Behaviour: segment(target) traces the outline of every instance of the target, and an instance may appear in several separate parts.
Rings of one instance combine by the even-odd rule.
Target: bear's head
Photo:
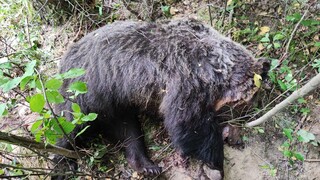
[[[230,82],[227,87],[223,90],[222,95],[215,104],[215,110],[218,111],[222,107],[226,105],[230,106],[235,107],[249,103],[253,99],[254,95],[263,87],[258,87],[255,81],[265,81],[268,77],[268,72],[270,68],[270,64],[269,59],[261,58],[256,60],[250,61],[245,61],[240,64],[240,67],[236,65],[233,68],[233,72],[230,79]],[[248,65],[245,69],[243,64]]]

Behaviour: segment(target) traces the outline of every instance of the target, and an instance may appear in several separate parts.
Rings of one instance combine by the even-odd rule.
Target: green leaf
[[[62,80],[56,79],[52,79],[48,80],[45,84],[45,86],[47,89],[54,90],[58,90],[61,86],[63,82]]]
[[[294,152],[294,157],[299,160],[302,161],[304,161],[304,157],[301,153],[297,152],[295,154]]]
[[[62,77],[63,79],[74,78],[78,77],[84,74],[85,74],[85,70],[83,69],[78,68],[75,68],[71,69],[68,71],[64,73],[57,77]]]
[[[43,109],[45,104],[45,100],[42,94],[37,94],[33,96],[32,96],[29,103],[30,103],[30,105],[31,111],[40,113]]]
[[[283,147],[288,148],[290,147],[290,143],[286,141],[282,144]]]
[[[62,137],[62,134],[57,134],[55,131],[48,129],[44,131],[44,135],[47,141],[51,144],[55,144],[57,141],[57,139]]]
[[[0,69],[12,69],[12,64],[9,62],[5,62],[3,61],[8,61],[7,57],[6,60],[2,61],[5,63],[0,63]]]
[[[35,135],[34,133],[35,141],[37,142],[41,142],[42,134],[43,136],[43,131],[36,131]]]
[[[312,111],[308,108],[301,108],[300,111],[303,115],[307,115]]]
[[[244,135],[242,138],[243,141],[248,142],[249,140],[249,138],[248,137]]]
[[[297,132],[298,138],[298,140],[302,142],[307,143],[313,140],[315,140],[315,138],[314,134],[311,133],[306,131],[307,130],[301,129]]]
[[[61,125],[66,133],[68,134],[73,131],[76,126],[70,122],[69,121],[65,121],[61,123]]]
[[[296,101],[298,101],[298,103],[303,104],[307,102],[304,98],[300,98]]]
[[[286,137],[291,141],[292,141],[293,137],[292,139],[292,134],[293,130],[292,129],[288,129],[287,128],[283,129],[283,132]]]
[[[294,13],[296,14],[286,16],[286,20],[289,21],[295,21],[295,22],[300,20],[302,16],[300,13]]]
[[[54,103],[59,104],[57,103],[62,103],[64,102],[64,98],[63,97],[59,92],[55,90],[53,91],[47,90],[46,92],[47,98],[49,103]]]
[[[1,116],[5,113],[7,105],[5,103],[1,103],[0,106],[0,116]]]
[[[284,150],[286,151],[283,151],[283,155],[286,157],[290,157],[288,158],[292,157],[292,152],[288,150]]]
[[[49,119],[51,117],[51,113],[52,112],[48,111],[44,113],[43,116],[45,119]]]
[[[83,94],[87,92],[87,87],[85,83],[83,82],[78,81],[73,83],[69,86],[69,90],[72,91],[74,91],[76,96],[79,94]]]
[[[312,141],[310,142],[313,146],[317,147],[318,145],[319,144],[320,144],[320,143],[316,142],[318,141]]]
[[[39,120],[34,123],[33,124],[30,130],[33,134],[35,133],[42,124],[44,122],[41,120]]]
[[[36,64],[36,60],[34,60],[32,61],[27,63],[26,67],[25,68],[25,72],[23,76],[24,77],[25,77],[33,75],[34,71],[34,68]]]
[[[9,78],[2,76],[0,78],[0,87],[1,87],[10,80]]]
[[[270,42],[270,41],[269,37],[264,37],[259,41],[265,43]]]
[[[278,67],[279,61],[278,59],[277,59],[272,59],[271,62],[271,69],[274,69],[277,65]]]
[[[284,90],[284,91],[288,89],[286,84],[284,83],[280,80],[277,81],[280,86],[281,89]]]
[[[281,44],[277,42],[274,42],[273,44],[275,49],[279,49],[281,46]]]
[[[11,80],[10,80],[6,83],[1,86],[2,87],[4,92],[7,92],[14,88],[18,86],[18,84],[21,82],[22,78],[20,77],[16,77],[18,78],[15,78]]]
[[[311,19],[305,19],[307,20],[302,20],[301,23],[303,26],[315,26],[320,25],[320,21],[315,20]]]
[[[264,133],[264,129],[260,128],[258,128],[258,132],[262,134]]]
[[[149,147],[149,149],[154,151],[158,151],[162,149],[160,146],[154,146],[156,145]]]
[[[53,129],[56,133],[57,134],[63,135],[63,131],[60,127],[57,121],[56,122],[56,118],[55,120],[54,118],[50,120],[51,124]],[[61,124],[66,121],[65,117],[58,117],[58,120],[61,126],[63,127]]]
[[[89,113],[89,114],[85,116],[82,118],[80,119],[85,122],[90,121],[92,121],[96,119],[97,118],[97,114],[95,113]]]
[[[20,88],[21,90],[25,90],[25,87],[30,80],[31,80],[33,76],[27,76],[23,78],[20,83]]]
[[[285,80],[288,82],[290,82],[293,78],[293,76],[291,72],[287,72],[289,73],[285,76]]]
[[[168,17],[171,16],[170,9],[172,7],[168,6],[161,6],[161,9],[164,15]]]
[[[314,46],[319,47],[320,47],[320,42],[316,42],[315,41]]]
[[[75,138],[84,133],[90,126],[89,124],[88,126],[87,126],[84,128],[78,133],[77,134],[75,137]]]
[[[268,165],[261,165],[260,167],[263,169],[270,169],[270,166]]]
[[[271,176],[275,177],[277,173],[277,169],[273,169],[275,168],[271,169],[270,168],[270,172]]]
[[[280,34],[276,34],[273,38],[273,41],[281,40],[284,39],[285,36],[283,34],[279,33]]]
[[[267,49],[270,49],[272,46],[272,44],[268,44],[267,47]]]
[[[79,105],[75,103],[72,103],[71,109],[72,107],[73,112],[80,113],[81,113],[81,109]]]

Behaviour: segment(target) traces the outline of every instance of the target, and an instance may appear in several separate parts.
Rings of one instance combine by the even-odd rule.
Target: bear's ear
[[[261,75],[262,79],[266,79],[267,77],[268,72],[270,69],[270,60],[269,60],[265,58],[259,58],[254,64],[254,72]]]

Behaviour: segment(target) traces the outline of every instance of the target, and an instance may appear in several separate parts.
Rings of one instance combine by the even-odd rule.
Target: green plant
[[[1,10],[0,21],[3,25],[2,37],[1,41],[6,48],[4,55],[0,60],[0,87],[3,93],[7,94],[12,93],[19,95],[18,97],[5,102],[0,103],[0,115],[6,115],[20,103],[28,103],[31,111],[39,114],[37,121],[32,125],[31,130],[38,142],[43,141],[47,143],[54,144],[57,139],[70,133],[75,127],[75,125],[94,120],[97,115],[92,113],[85,115],[81,113],[80,107],[76,104],[72,104],[74,119],[72,122],[67,121],[61,114],[54,114],[53,105],[65,102],[65,99],[73,99],[80,94],[86,93],[87,89],[85,82],[75,82],[67,89],[71,93],[71,97],[64,97],[60,94],[59,90],[62,85],[64,80],[77,77],[82,75],[86,72],[81,69],[72,69],[65,73],[52,76],[46,75],[39,70],[50,54],[40,49],[40,31],[39,27],[40,18],[34,10],[30,1],[19,0],[17,1],[3,1],[4,6]],[[16,34],[18,43],[11,45],[5,40],[10,38]],[[15,14],[15,18],[8,18],[13,14]]]
[[[284,128],[283,133],[287,138],[287,140],[280,146],[280,150],[283,154],[288,160],[291,166],[292,165],[293,165],[296,160],[304,161],[304,159],[303,155],[299,152],[296,151],[295,141],[297,140],[292,136],[293,129],[285,129]]]
[[[171,17],[172,16],[170,12],[170,10],[171,6],[165,5],[167,6],[161,6],[162,13],[167,17]]]
[[[280,32],[279,32],[277,33],[276,34],[272,36],[271,37],[269,33],[266,33],[264,36],[264,37],[261,38],[260,42],[268,49],[272,48],[277,49],[281,48],[282,44],[281,40],[283,40],[286,36],[284,35]]]
[[[272,165],[270,164],[265,165],[261,166],[262,169],[264,169],[268,170],[270,175],[273,177],[275,177],[277,173],[277,169]]]
[[[76,82],[70,85],[68,89],[70,96],[65,97],[60,94],[59,90],[65,80],[83,75],[85,71],[81,69],[72,69],[65,73],[53,75],[53,73],[47,74],[46,67],[48,61],[52,56],[50,50],[44,50],[41,46],[41,40],[40,17],[32,7],[31,1],[23,0],[12,1],[0,0],[3,6],[0,10],[0,23],[2,27],[0,38],[0,46],[4,47],[0,55],[0,87],[1,91],[0,106],[0,118],[11,117],[13,122],[17,115],[13,113],[17,107],[21,104],[28,107],[30,111],[38,115],[34,120],[30,130],[35,141],[47,144],[55,144],[58,138],[65,136],[69,137],[70,142],[74,141],[68,136],[77,125],[94,120],[98,115],[93,113],[85,114],[82,113],[79,105],[73,103],[72,106],[73,121],[69,121],[61,114],[57,114],[53,107],[58,104],[68,101],[72,101],[79,95],[87,92],[87,88],[85,82]],[[9,172],[12,175],[24,175],[33,171],[22,170],[23,164],[9,164],[14,167],[0,169],[0,174]],[[10,149],[6,148],[2,152],[11,153]],[[88,128],[87,125],[78,135]],[[1,129],[1,131],[8,131],[12,129]]]
[[[287,139],[280,147],[279,149],[288,160],[291,166],[293,166],[296,161],[304,161],[304,157],[303,154],[297,151],[297,144],[300,143],[309,143],[315,146],[318,146],[318,143],[315,138],[314,134],[310,133],[303,129],[300,129],[297,133],[293,133],[293,130],[289,128],[285,128],[284,130],[283,128],[283,133]]]
[[[257,133],[264,134],[265,133],[264,128],[260,127],[254,127],[254,129],[255,129]]]
[[[320,59],[315,59],[312,65],[313,68],[317,69],[318,73],[320,73]],[[319,44],[319,46],[320,46],[320,45]]]

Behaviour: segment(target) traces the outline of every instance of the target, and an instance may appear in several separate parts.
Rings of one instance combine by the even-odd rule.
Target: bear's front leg
[[[151,176],[158,175],[161,173],[162,169],[151,161],[147,155],[146,148],[144,142],[144,137],[140,125],[138,118],[137,113],[133,113],[128,110],[123,112],[122,114],[120,113],[117,114],[117,117],[113,117],[112,123],[105,125],[109,128],[105,132],[105,137],[110,137],[116,143],[121,142],[123,145],[125,150],[126,158],[130,166],[135,170],[140,173]]]
[[[212,119],[211,113],[206,113],[201,116],[200,119],[196,118],[182,121],[175,121],[175,124],[172,120],[170,124],[166,124],[168,130],[174,145],[178,150],[180,150],[183,156],[190,156],[203,161],[208,166],[213,169],[219,170],[221,174],[221,177],[223,177],[223,163],[224,157],[222,132],[218,122]]]

